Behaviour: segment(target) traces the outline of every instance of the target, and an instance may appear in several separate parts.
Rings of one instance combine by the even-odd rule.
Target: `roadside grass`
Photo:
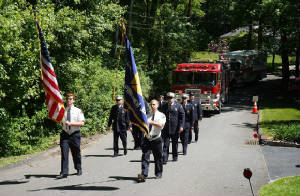
[[[199,51],[197,52],[192,52],[191,59],[192,62],[214,62],[219,59],[218,53],[216,53],[205,51]]]
[[[18,162],[23,161],[32,157],[56,145],[59,138],[59,135],[56,135],[51,137],[45,138],[44,137],[39,146],[40,147],[32,148],[30,152],[30,153],[23,155],[17,156],[1,157],[0,160],[0,168],[4,166],[5,165],[12,164]]]
[[[271,55],[269,55],[267,59],[267,71],[270,73],[276,72],[278,68],[278,67],[282,66],[282,60],[280,55],[275,55],[274,62],[274,67],[273,69],[272,62],[273,56]],[[295,61],[296,57],[294,56],[290,56],[289,59],[290,65],[294,65],[296,60]]]
[[[273,56],[271,55],[269,55],[267,59],[267,72],[271,73],[272,72],[276,71],[277,70],[280,65],[281,67],[282,61],[282,60],[280,56],[281,55],[275,55],[274,62],[274,67],[273,69],[272,62]]]
[[[274,137],[274,139],[283,140],[281,141],[298,142],[299,144],[300,134],[300,112],[299,108],[293,99],[294,94],[287,94],[283,96],[281,92],[277,89],[265,94],[262,101],[261,106],[261,123],[262,133],[269,136]]]
[[[300,194],[300,176],[295,176],[291,177],[287,177],[281,178],[275,181],[260,188],[259,192],[259,196],[299,196]]]

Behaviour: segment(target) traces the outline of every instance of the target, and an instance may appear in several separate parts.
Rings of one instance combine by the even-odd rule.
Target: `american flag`
[[[62,96],[59,89],[54,69],[51,63],[45,39],[39,24],[38,20],[36,19],[36,23],[39,35],[40,43],[40,57],[41,67],[42,75],[41,73],[42,84],[44,88],[46,95],[46,103],[48,108],[49,118],[57,122],[61,122],[63,118],[65,110],[64,105],[62,98]]]

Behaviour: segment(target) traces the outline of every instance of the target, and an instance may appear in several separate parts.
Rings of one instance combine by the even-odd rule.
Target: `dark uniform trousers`
[[[180,138],[182,143],[183,149],[183,154],[185,155],[187,152],[187,146],[189,139],[190,134],[191,136],[191,128],[193,125],[195,117],[194,107],[193,105],[188,103],[189,104],[183,104],[183,106],[185,113],[185,119],[184,128],[183,132],[180,133]]]
[[[118,155],[119,152],[119,148],[118,143],[119,137],[120,137],[123,147],[124,151],[128,150],[127,149],[127,134],[126,130],[117,132],[117,131],[114,130],[113,133],[113,139],[114,137],[113,143],[114,155]]]
[[[61,174],[68,174],[69,170],[69,147],[71,150],[72,155],[73,159],[74,167],[76,170],[81,170],[81,159],[80,144],[81,138],[80,131],[77,131],[73,133],[70,135],[65,132],[66,131],[61,131],[63,132],[60,135],[61,158]]]
[[[178,158],[178,143],[179,133],[177,132],[173,134],[165,133],[163,135],[163,144],[164,142],[163,149],[163,161],[166,162],[168,161],[169,153],[170,140],[172,140],[172,152],[173,160],[177,160]]]
[[[128,111],[124,109],[123,105],[117,106],[119,105],[114,105],[111,109],[111,110],[108,122],[108,127],[110,127],[112,123],[113,127],[113,143],[114,155],[118,155],[119,150],[118,141],[119,137],[121,139],[124,150],[124,154],[128,153],[127,152],[127,133],[126,131],[129,127],[129,115]]]
[[[180,134],[180,139],[182,144],[183,152],[184,156],[187,152],[187,146],[188,142],[191,129],[190,123],[189,122],[185,122],[185,126],[183,131]]]
[[[194,115],[195,113],[194,120],[194,129],[195,137],[195,141],[198,141],[199,129],[199,117],[202,116],[202,107],[200,102],[198,101],[200,100],[192,100],[194,101],[189,101],[189,103],[191,103],[194,107]],[[192,140],[192,130],[190,130],[189,139],[189,144]]]
[[[147,177],[148,175],[150,160],[150,155],[152,150],[152,152],[154,157],[155,167],[155,175],[158,176],[162,175],[163,169],[163,165],[162,146],[162,139],[160,136],[158,139],[151,141],[149,141],[145,136],[144,139],[142,146],[142,153],[143,151],[142,158],[142,174]]]
[[[194,129],[195,137],[195,141],[198,141],[199,129],[199,123],[198,125],[199,121],[197,118],[194,122]],[[190,129],[190,133],[191,133],[189,137],[190,137],[189,140],[190,142],[192,139],[192,132]]]

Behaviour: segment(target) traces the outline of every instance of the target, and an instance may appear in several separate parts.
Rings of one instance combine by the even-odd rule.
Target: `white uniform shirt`
[[[151,120],[155,122],[156,123],[162,124],[162,127],[153,126],[153,124],[151,130],[149,130],[150,134],[150,139],[148,140],[154,140],[160,137],[161,133],[161,131],[163,128],[166,122],[166,118],[164,114],[161,112],[160,112],[157,110],[154,115],[154,120],[152,120],[153,113],[152,115],[152,113],[148,115],[148,123]]]
[[[73,105],[70,108],[70,113],[71,117],[70,122],[81,122],[85,120],[83,112],[78,108]],[[80,130],[80,126],[66,126],[67,116],[67,112],[69,108],[68,106],[65,111],[63,121],[62,119],[63,125],[63,130],[70,135],[76,131],[78,131]]]

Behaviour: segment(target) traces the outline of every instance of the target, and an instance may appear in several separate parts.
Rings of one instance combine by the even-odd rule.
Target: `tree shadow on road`
[[[84,157],[114,157],[114,155],[84,155]],[[120,156],[122,155],[117,155]]]
[[[87,191],[112,191],[120,189],[118,187],[104,186],[82,186],[82,184],[79,184],[77,185],[61,186],[51,187],[43,189],[30,190],[30,191],[34,191],[51,190],[70,190]]]
[[[105,148],[105,150],[115,150],[112,148]],[[127,150],[132,150],[132,151],[136,149],[131,148],[127,148]],[[119,148],[119,150],[124,150],[124,148]]]
[[[57,175],[53,175],[43,174],[27,174],[29,175],[24,175],[26,179],[28,179],[32,177],[37,178],[56,178]]]
[[[128,162],[143,162],[140,160],[131,160]],[[153,159],[152,161],[151,159],[150,163],[154,163]]]
[[[0,182],[0,186],[3,185],[10,185],[23,184],[28,182],[30,181],[26,181],[14,180],[5,180],[7,181],[2,181]]]
[[[136,177],[131,177],[117,176],[109,176],[109,178],[112,178],[116,180],[128,180],[126,181],[130,180],[128,181],[133,181],[137,183],[139,182],[138,178]]]
[[[253,129],[257,128],[257,124],[250,123],[246,122],[239,124],[231,124],[237,127],[248,128],[252,128]]]

